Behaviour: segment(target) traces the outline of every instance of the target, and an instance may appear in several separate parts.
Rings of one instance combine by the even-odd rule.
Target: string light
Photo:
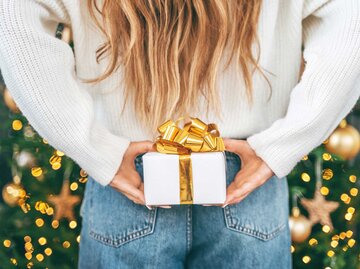
[[[326,170],[325,168],[322,176],[323,179],[328,180],[332,179],[333,175],[333,171],[331,169],[327,168]]]
[[[311,238],[309,241],[309,245],[312,246],[314,246],[318,244],[318,242],[315,238]]]
[[[346,236],[346,233],[345,232],[341,232],[339,236],[341,240],[344,240]]]
[[[21,121],[19,120],[15,120],[12,122],[12,126],[13,130],[18,131],[22,129],[23,125]]]
[[[320,189],[320,193],[325,196],[329,194],[329,188],[325,187],[327,186],[322,186]]]
[[[327,253],[327,256],[332,257],[336,254],[335,253],[333,250],[329,250]]]
[[[42,218],[38,218],[35,220],[35,224],[39,227],[42,227],[44,224],[44,220]]]
[[[44,253],[48,256],[50,256],[52,253],[52,249],[50,248],[46,248],[44,251]]]
[[[11,241],[7,239],[3,241],[3,245],[7,248],[9,248],[11,245]]]
[[[349,238],[351,238],[353,234],[353,231],[349,230],[346,232],[346,237]]]
[[[69,226],[72,230],[73,229],[77,227],[77,223],[74,219],[73,221],[70,221]]]
[[[73,192],[74,191],[78,189],[78,183],[77,182],[73,182],[72,184],[71,182],[70,188]]]
[[[332,157],[330,153],[324,153],[322,156],[323,160],[327,161],[331,160]]]
[[[348,244],[349,247],[353,247],[354,246],[356,242],[355,239],[349,239]]]
[[[33,246],[31,242],[26,242],[24,245],[26,253],[27,252],[33,252],[34,250]]]
[[[35,177],[39,177],[41,176],[43,172],[41,167],[33,167],[31,170],[31,174]]]
[[[349,177],[349,181],[353,183],[355,183],[357,179],[358,178],[354,175],[350,175]]]
[[[44,245],[48,242],[47,241],[45,237],[40,237],[38,240],[38,241],[40,245]]]
[[[358,194],[358,189],[356,188],[351,188],[350,191],[350,195],[356,197]]]
[[[334,240],[338,241],[339,239],[339,235],[334,235],[333,237],[332,235],[332,240]]]
[[[61,163],[55,162],[57,163],[52,164],[52,168],[53,170],[57,170],[61,168]]]
[[[46,214],[49,215],[53,215],[54,213],[54,209],[51,207],[50,207],[46,209]]]
[[[69,248],[71,245],[69,241],[64,241],[63,244],[64,249],[65,248]]]
[[[353,215],[354,214],[349,213],[347,213],[345,214],[345,218],[348,222],[349,221],[352,219]]]
[[[351,202],[351,198],[348,194],[344,193],[342,194],[341,194],[340,198],[345,204],[349,204]]]
[[[349,207],[347,210],[348,213],[353,214],[355,213],[355,208],[353,207]]]
[[[88,179],[87,177],[81,177],[83,178],[79,178],[79,182],[82,183],[86,183]]]
[[[45,259],[44,258],[43,254],[40,254],[40,253],[36,255],[36,259],[40,262],[41,262]]]
[[[53,220],[52,222],[52,226],[55,230],[56,229],[59,227],[59,221],[57,220]]]
[[[329,233],[331,229],[330,228],[328,225],[323,225],[322,227],[322,231],[325,233]]]
[[[304,256],[302,259],[302,261],[306,264],[308,264],[311,260],[312,259],[308,256]]]
[[[26,252],[25,255],[25,257],[27,260],[31,260],[32,258],[32,253],[30,252]]]
[[[308,173],[305,172],[301,174],[301,179],[305,182],[309,182],[311,178],[310,177]]]

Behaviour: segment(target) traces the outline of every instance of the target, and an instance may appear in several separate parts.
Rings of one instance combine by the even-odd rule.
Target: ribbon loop
[[[173,154],[188,154],[191,152],[201,152],[224,151],[224,144],[216,124],[212,123],[206,124],[198,118],[190,117],[190,122],[185,123],[183,128],[178,127],[178,122],[184,118],[181,117],[175,121],[169,120],[165,122],[158,127],[159,135],[156,140],[156,150],[162,153]]]

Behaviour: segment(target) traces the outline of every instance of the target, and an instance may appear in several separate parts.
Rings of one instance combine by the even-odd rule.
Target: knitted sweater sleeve
[[[109,184],[118,169],[130,141],[124,137],[115,135],[94,118],[94,107],[92,98],[88,92],[80,86],[75,73],[75,61],[73,51],[69,45],[55,37],[55,29],[59,22],[70,24],[70,18],[61,0],[10,0],[0,0],[0,67],[7,87],[21,111],[35,130],[55,148],[62,151],[82,167],[87,173],[104,186]]]
[[[257,155],[263,159],[278,177],[285,177],[302,158],[327,138],[345,116],[349,113],[359,97],[360,91],[360,0],[315,0],[305,0],[303,10],[303,28],[304,58],[307,63],[301,79],[291,92],[288,110],[284,117],[273,122],[270,127],[247,138],[249,145],[253,148]]]

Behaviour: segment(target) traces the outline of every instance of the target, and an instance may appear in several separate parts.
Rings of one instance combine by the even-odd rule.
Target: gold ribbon
[[[182,128],[180,128],[177,123],[185,118],[181,117],[175,121],[168,120],[158,127],[158,131],[160,134],[156,139],[155,145],[158,152],[162,153],[179,155],[179,169],[180,191],[180,204],[193,204],[193,188],[192,167],[190,154],[193,152],[207,152],[224,151],[225,149],[224,144],[217,127],[215,123],[206,124],[197,118],[191,117],[189,122],[186,122]]]

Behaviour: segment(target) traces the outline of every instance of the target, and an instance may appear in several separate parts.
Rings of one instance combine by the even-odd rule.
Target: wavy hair
[[[92,18],[105,36],[107,40],[96,50],[96,59],[98,63],[102,57],[110,57],[108,65],[104,73],[96,78],[87,80],[87,82],[97,82],[105,79],[115,72],[120,65],[124,68],[125,105],[130,95],[133,99],[132,103],[138,119],[153,131],[164,120],[177,116],[197,113],[199,96],[204,95],[208,114],[210,108],[214,109],[217,115],[221,114],[219,95],[216,86],[216,76],[220,66],[220,61],[227,47],[230,52],[225,67],[229,66],[232,58],[236,57],[241,74],[245,84],[248,101],[253,102],[252,93],[253,87],[252,78],[253,74],[257,69],[266,78],[258,64],[260,51],[257,36],[257,28],[261,5],[261,0],[213,0],[209,1],[199,0],[103,0],[101,6],[94,0],[87,0],[87,6]],[[255,43],[257,51],[253,51]]]

